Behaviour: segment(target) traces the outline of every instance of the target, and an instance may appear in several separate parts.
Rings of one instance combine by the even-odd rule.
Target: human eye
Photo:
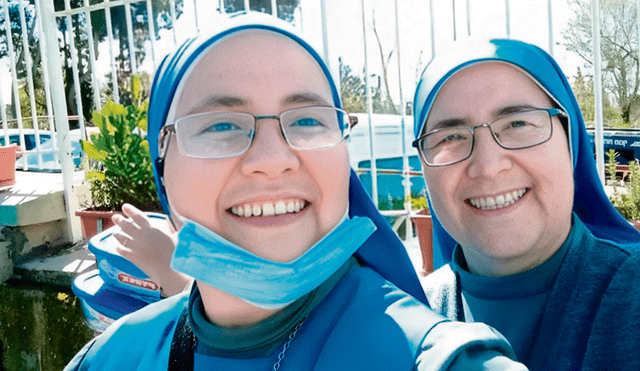
[[[303,118],[297,119],[292,122],[290,126],[295,127],[311,127],[324,126],[323,122],[315,118],[310,117],[307,117]]]
[[[207,125],[203,128],[201,132],[204,133],[210,132],[213,133],[219,133],[228,132],[236,130],[242,130],[238,125],[232,122],[219,122],[215,123],[212,123]]]
[[[469,134],[468,134],[461,130],[446,130],[440,132],[434,133],[430,139],[430,143],[429,148],[432,149],[444,148],[454,146],[463,143],[469,139]]]

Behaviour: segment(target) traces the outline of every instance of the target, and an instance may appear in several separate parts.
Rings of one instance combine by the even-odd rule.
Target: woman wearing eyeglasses
[[[508,358],[513,354],[504,338],[485,325],[451,322],[438,315],[408,293],[424,300],[424,295],[406,252],[386,221],[380,216],[349,166],[345,141],[350,125],[349,117],[340,107],[338,92],[324,63],[309,45],[271,18],[241,16],[220,33],[193,38],[164,60],[154,79],[149,108],[149,141],[160,198],[179,234],[170,267],[195,279],[193,288],[120,319],[78,354],[67,369],[152,370],[354,370],[525,369]]]
[[[415,106],[415,144],[421,155],[434,225],[434,254],[438,265],[447,264],[422,280],[431,308],[454,320],[486,323],[497,329],[510,341],[519,360],[532,370],[637,369],[640,365],[638,350],[640,343],[640,297],[637,284],[640,273],[637,250],[640,245],[640,235],[611,205],[596,174],[594,159],[580,110],[564,74],[548,54],[535,46],[512,40],[472,42],[443,53],[425,69],[416,93]]]

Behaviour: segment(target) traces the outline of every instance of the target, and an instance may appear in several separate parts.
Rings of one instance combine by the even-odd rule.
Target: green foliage
[[[353,74],[351,68],[339,59],[340,79],[340,91],[344,110],[350,113],[362,113],[367,112],[367,102],[365,85],[363,79],[359,76]],[[379,85],[379,81],[375,79],[370,79],[372,106],[373,113],[390,114],[398,114],[396,109],[391,101],[382,97],[382,91]]]
[[[123,106],[110,101],[103,107],[102,112],[93,112],[93,122],[99,129],[99,133],[91,135],[91,141],[81,140],[81,145],[87,156],[97,164],[86,172],[86,179],[89,181],[94,209],[103,210],[120,210],[123,203],[130,203],[142,210],[149,211],[161,211],[160,205],[157,197],[153,175],[148,143],[146,139],[147,121],[147,104],[146,100],[142,105],[135,105]]]
[[[627,125],[631,125],[632,110],[637,111],[638,90],[640,89],[640,69],[638,69],[638,52],[637,5],[635,1],[621,0],[599,0],[600,6],[600,26],[602,61],[602,76],[603,98],[610,97],[615,105],[619,107],[620,120]],[[574,13],[563,33],[567,50],[575,53],[585,61],[585,66],[593,66],[591,1],[585,0],[567,0]],[[583,113],[589,112],[583,109]]]
[[[400,210],[404,209],[404,202],[403,198],[399,197],[388,198],[382,196],[379,197],[378,208],[380,210]],[[428,208],[427,198],[425,196],[418,194],[411,194],[411,200],[412,210],[420,210]]]
[[[614,180],[614,192],[610,195],[610,199],[615,208],[628,220],[640,220],[640,165],[637,160],[629,162],[629,173],[627,182],[624,184],[622,192],[617,185],[617,180],[615,180],[615,169],[617,165],[616,157],[617,157],[615,153],[612,154],[613,150],[607,151],[608,160],[607,169],[610,175]]]
[[[412,200],[412,209],[415,210],[419,210],[428,209],[428,201],[426,197],[422,195],[413,195],[411,196]]]
[[[614,149],[610,149],[610,150],[606,152],[607,161],[606,168],[608,175],[609,175],[608,184],[613,186],[617,185],[618,181],[616,176],[618,161],[617,163],[617,158],[619,155]]]

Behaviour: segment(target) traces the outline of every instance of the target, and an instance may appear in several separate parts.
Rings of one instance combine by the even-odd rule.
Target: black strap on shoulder
[[[188,307],[186,304],[180,315],[174,335],[172,340],[169,360],[168,371],[193,371],[194,367],[194,353],[196,345],[196,339],[191,327],[188,317]]]
[[[462,293],[459,274],[455,271],[455,278],[453,284],[455,287],[455,293],[456,315],[456,320],[459,321],[464,322],[466,321],[463,302]]]

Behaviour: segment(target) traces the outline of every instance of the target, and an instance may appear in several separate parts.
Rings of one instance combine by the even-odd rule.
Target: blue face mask
[[[257,256],[232,243],[205,227],[191,220],[184,219],[178,237],[178,242],[171,261],[171,267],[176,270],[261,308],[274,309],[283,307],[315,289],[339,269],[349,258],[375,231],[376,227],[372,220],[366,217],[357,217],[350,219],[346,219],[306,252],[295,260],[284,263],[271,261]]]

